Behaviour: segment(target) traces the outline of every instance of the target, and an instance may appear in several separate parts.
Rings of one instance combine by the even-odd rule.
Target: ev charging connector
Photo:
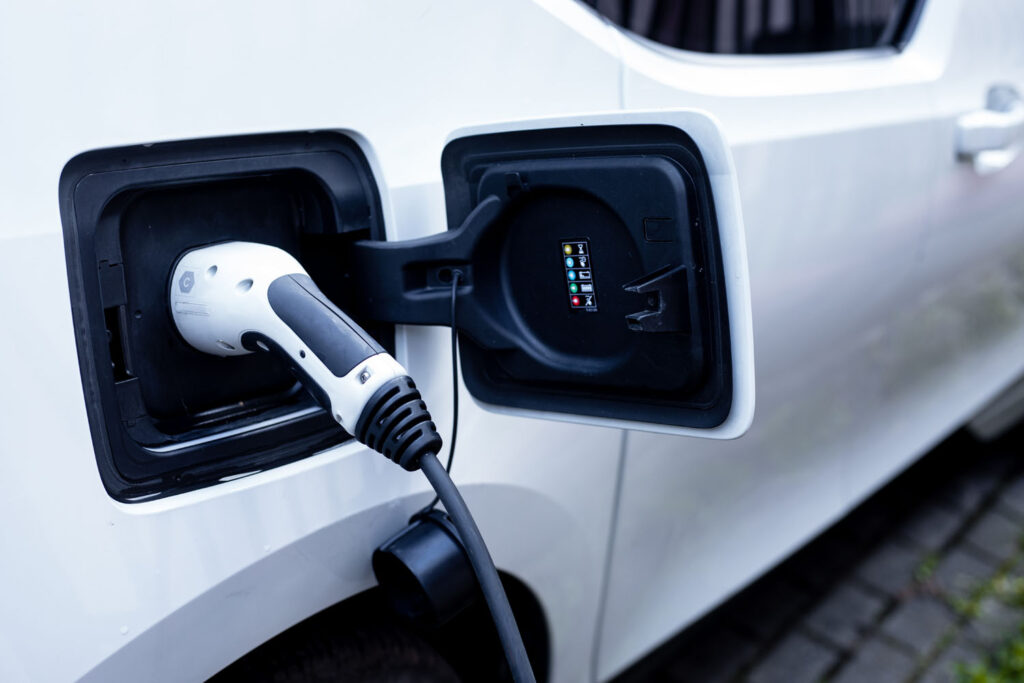
[[[173,319],[184,340],[199,351],[229,357],[254,352],[274,352],[286,361],[293,372],[345,430],[409,470],[417,469],[412,455],[429,450],[438,451],[442,442],[406,370],[355,322],[326,298],[295,258],[283,250],[263,244],[228,242],[186,252],[174,267],[170,288],[170,305]],[[394,410],[400,405],[407,407],[403,419],[395,419]]]
[[[535,681],[515,620],[494,564],[465,502],[436,456],[443,444],[426,406],[407,371],[364,330],[326,298],[293,256],[278,248],[256,243],[228,242],[190,250],[178,258],[169,285],[169,303],[174,323],[185,341],[198,350],[225,357],[263,351],[280,356],[320,404],[354,437],[411,472],[421,468],[444,504],[493,617],[514,681]],[[375,565],[394,568],[393,558],[411,567],[407,551],[414,551],[419,538],[437,549],[440,519],[431,518],[401,533],[382,549]],[[452,556],[450,547],[427,561],[417,579],[424,595],[437,597],[464,592],[459,586],[444,586],[446,569],[452,582],[460,583],[459,558]],[[441,608],[434,613],[443,620],[447,608]],[[422,539],[413,531],[423,528]]]

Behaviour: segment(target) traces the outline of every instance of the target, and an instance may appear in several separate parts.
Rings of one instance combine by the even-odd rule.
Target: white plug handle
[[[367,402],[383,384],[409,373],[354,322],[325,297],[295,258],[280,248],[255,243],[231,242],[191,250],[182,256],[174,268],[169,288],[172,317],[183,338],[197,350],[221,356],[243,355],[255,351],[273,351],[284,357],[298,377],[345,430],[352,434]]]

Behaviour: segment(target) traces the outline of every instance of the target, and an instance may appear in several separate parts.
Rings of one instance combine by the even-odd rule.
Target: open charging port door
[[[732,158],[716,123],[702,112],[677,111],[602,115],[514,123],[459,132],[446,146],[442,158],[449,231],[423,239],[391,243],[364,241],[354,245],[353,278],[369,295],[358,303],[360,315],[387,323],[448,324],[452,273],[459,272],[456,309],[462,369],[468,389],[478,401],[495,409],[594,424],[723,438],[740,436],[752,421],[754,396],[752,328],[744,234]]]
[[[72,304],[85,394],[100,471],[109,493],[122,500],[139,500],[194,488],[311,455],[348,439],[283,365],[260,354],[221,359],[192,350],[176,333],[165,303],[168,280],[179,255],[195,247],[233,240],[267,243],[293,253],[328,297],[392,352],[395,324],[449,325],[452,274],[458,270],[457,307],[462,372],[473,398],[493,410],[617,427],[726,438],[742,435],[751,422],[754,402],[753,347],[744,235],[732,156],[715,121],[699,111],[600,114],[492,125],[454,133],[440,155],[449,230],[419,240],[386,242],[377,185],[364,153],[352,138],[339,133],[278,134],[139,145],[84,153],[66,164],[60,194]]]

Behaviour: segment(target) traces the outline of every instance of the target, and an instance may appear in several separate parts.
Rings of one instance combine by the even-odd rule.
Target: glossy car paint
[[[732,148],[748,241],[758,386],[757,413],[749,435],[729,443],[639,433],[494,412],[463,395],[456,477],[499,564],[534,589],[550,622],[555,682],[607,678],[774,563],[949,432],[1023,369],[1021,301],[1013,256],[1022,250],[1020,162],[981,181],[951,155],[955,116],[981,106],[992,78],[1022,82],[1018,11],[1011,0],[932,1],[908,50],[769,60],[699,57],[639,44],[570,0],[340,3],[308,0],[299,3],[27,4],[0,6],[0,135],[5,163],[0,165],[0,299],[3,309],[0,427],[0,585],[0,680],[189,680],[205,678],[295,622],[373,584],[368,553],[428,497],[425,482],[353,443],[290,465],[171,498],[125,506],[110,499],[99,480],[83,402],[70,315],[56,183],[65,162],[84,150],[141,142],[288,130],[351,130],[370,158],[381,189],[389,239],[417,237],[446,229],[439,154],[454,132],[545,117],[572,117],[613,110],[696,108],[718,119]],[[399,358],[415,375],[444,434],[451,426],[446,330],[406,328],[399,333]],[[995,302],[976,336],[978,302]],[[956,333],[946,347],[934,332]]]

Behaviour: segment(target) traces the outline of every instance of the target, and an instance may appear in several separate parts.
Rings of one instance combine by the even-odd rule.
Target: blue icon
[[[576,272],[572,270],[569,270],[567,274],[567,278],[571,281],[576,279]]]
[[[566,266],[570,268],[574,267],[575,263],[574,259],[570,257],[566,257],[565,262]]]

